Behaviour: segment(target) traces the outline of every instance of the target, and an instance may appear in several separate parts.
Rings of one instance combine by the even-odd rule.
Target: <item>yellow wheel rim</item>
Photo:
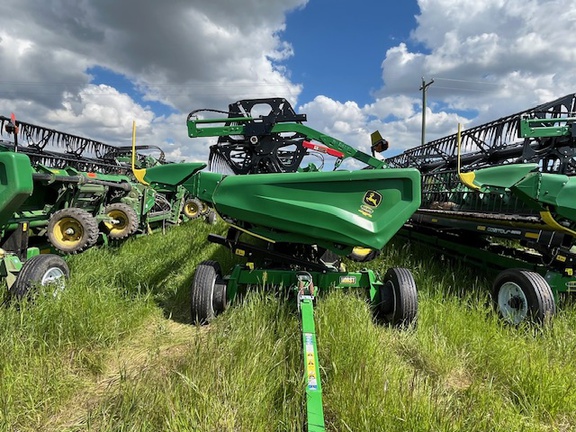
[[[128,217],[123,211],[119,210],[112,210],[106,214],[117,222],[114,223],[106,222],[105,225],[111,233],[119,233],[125,230],[128,226]]]
[[[184,212],[187,217],[192,218],[196,216],[197,216],[200,211],[199,207],[198,206],[196,202],[190,201],[185,204],[184,208]]]
[[[75,247],[80,244],[84,235],[84,228],[78,220],[70,217],[64,217],[55,223],[53,233],[56,247],[71,248]]]

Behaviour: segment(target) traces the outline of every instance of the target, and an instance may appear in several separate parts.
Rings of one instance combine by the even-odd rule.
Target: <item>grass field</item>
[[[224,226],[192,222],[160,234],[133,239],[116,248],[90,250],[69,260],[72,275],[66,291],[57,299],[41,295],[34,304],[5,305],[0,316],[0,431],[304,431],[304,381],[301,363],[299,321],[294,305],[281,294],[255,290],[207,326],[191,326],[189,314],[189,288],[198,262],[214,258],[227,270],[235,263],[228,250],[205,242],[208,232],[224,230]],[[576,431],[576,312],[573,306],[563,305],[552,323],[544,328],[531,326],[511,327],[501,322],[491,309],[486,292],[490,282],[469,270],[443,261],[425,249],[395,241],[369,267],[384,273],[391,265],[411,268],[419,287],[419,317],[417,326],[404,331],[374,325],[366,298],[359,292],[325,292],[318,300],[316,314],[327,431]]]

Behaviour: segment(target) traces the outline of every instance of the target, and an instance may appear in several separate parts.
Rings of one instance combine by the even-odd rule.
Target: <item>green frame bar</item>
[[[439,238],[439,237],[414,231],[403,227],[398,233],[399,236],[423,243],[457,259],[463,263],[470,264],[482,269],[496,273],[502,270],[507,269],[520,268],[539,273],[546,279],[553,293],[555,300],[558,301],[558,293],[572,293],[576,292],[576,276],[566,276],[559,272],[554,270],[550,270],[546,265],[531,263],[515,258],[484,250],[480,248],[469,246]]]
[[[252,285],[276,287],[281,286],[288,288],[297,285],[296,271],[287,270],[263,269],[251,269],[245,265],[237,264],[229,275],[225,277],[227,284],[227,297],[229,302],[232,302],[240,290],[242,286]],[[359,288],[366,289],[371,301],[375,301],[379,288],[382,284],[378,279],[376,274],[371,269],[365,269],[358,272],[328,272],[312,271],[308,272],[312,276],[315,287],[320,291],[330,289],[355,289]]]
[[[227,285],[227,297],[230,304],[232,302],[243,286],[252,285],[267,287],[275,287],[282,286],[297,292],[298,303],[301,319],[302,351],[306,392],[307,428],[308,432],[325,432],[325,423],[322,398],[322,387],[320,377],[320,367],[318,355],[317,340],[314,318],[314,295],[324,290],[333,289],[365,289],[373,305],[377,301],[379,288],[382,284],[372,270],[365,269],[358,272],[316,271],[307,272],[312,278],[313,292],[298,292],[298,272],[290,270],[260,269],[253,269],[246,265],[237,264],[229,275],[225,277]]]
[[[302,349],[306,387],[307,427],[308,432],[316,432],[325,431],[325,424],[322,399],[322,389],[319,364],[316,333],[314,319],[314,308],[313,304],[314,300],[313,296],[301,296],[299,302],[299,307],[301,314],[301,325],[303,349]]]
[[[374,168],[388,168],[387,163],[356,149],[341,141],[298,123],[293,123],[278,123],[273,126],[271,132],[273,133],[294,132],[303,134],[309,139],[315,140],[325,145],[330,148],[341,151],[344,155],[344,158],[353,158],[362,162]],[[244,123],[255,120],[251,117],[236,117],[232,118],[198,119],[188,120],[187,124],[188,128],[188,134],[190,138],[234,135],[245,135],[244,131],[245,127]],[[197,127],[200,125],[217,124],[224,123],[224,126],[211,126]],[[234,125],[225,125],[228,123],[239,123]]]
[[[572,117],[560,117],[556,118],[532,118],[520,119],[520,136],[524,138],[547,137],[568,136],[572,135],[572,124],[576,122],[576,118]]]

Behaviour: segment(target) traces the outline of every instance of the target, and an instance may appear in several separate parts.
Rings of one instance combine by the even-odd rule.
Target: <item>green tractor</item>
[[[9,293],[22,297],[32,284],[69,275],[65,261],[58,256],[79,253],[95,245],[122,240],[137,234],[150,232],[207,214],[209,208],[191,198],[185,188],[170,175],[151,183],[138,181],[134,174],[136,167],[170,166],[167,172],[180,165],[166,163],[163,152],[155,146],[139,146],[117,147],[23,122],[17,122],[13,114],[11,118],[0,117],[1,131],[13,136],[13,142],[0,140],[0,171],[2,186],[0,205],[0,241],[2,265],[0,276],[8,283]],[[49,150],[45,147],[49,142],[66,145],[66,153]],[[151,149],[160,151],[160,157],[154,158],[144,152]],[[83,153],[89,150],[96,154],[90,157]],[[25,138],[28,143],[23,145],[18,139]],[[42,271],[52,276],[46,279]]]
[[[34,171],[27,156],[20,153],[0,151],[0,228],[2,236],[2,242],[0,246],[0,275],[6,282],[10,297],[20,299],[30,296],[32,290],[39,285],[52,287],[54,293],[63,288],[65,280],[69,275],[69,269],[66,263],[60,256],[53,254],[40,254],[40,248],[28,245],[28,221],[18,221],[13,219],[13,215],[28,198],[32,195],[34,187],[33,175]]]
[[[33,169],[34,192],[12,214],[13,221],[28,221],[28,228],[31,241],[40,243],[47,238],[51,248],[63,254],[77,253],[96,245],[125,239],[137,234],[145,234],[203,216],[208,217],[210,209],[190,197],[181,185],[171,184],[170,178],[151,184],[139,181],[134,175],[134,170],[163,165],[177,166],[166,161],[163,151],[158,146],[128,146],[118,147],[70,134],[15,120],[14,115],[10,118],[0,117],[2,130],[13,136],[13,142],[0,141],[0,150],[26,154]],[[66,153],[49,150],[47,144],[66,146]],[[17,226],[14,222],[6,224],[6,233]],[[159,152],[159,156],[153,156],[150,151]]]

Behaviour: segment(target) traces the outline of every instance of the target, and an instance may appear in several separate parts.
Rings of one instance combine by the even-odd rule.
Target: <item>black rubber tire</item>
[[[217,221],[218,216],[214,210],[210,209],[207,214],[206,217],[206,222],[210,225],[215,225]]]
[[[202,201],[201,202],[201,206],[202,204],[201,211],[201,215],[205,216],[209,214],[212,210],[212,209],[206,202]]]
[[[538,324],[543,324],[552,318],[556,312],[556,305],[551,287],[540,274],[522,269],[508,269],[501,272],[494,281],[492,288],[492,297],[495,307],[499,314],[505,321],[516,325],[526,321]]]
[[[34,290],[39,286],[46,286],[53,283],[56,283],[53,294],[55,295],[65,287],[65,280],[69,278],[69,269],[67,264],[60,256],[52,254],[41,254],[33,257],[25,261],[14,283],[10,288],[9,293],[10,298],[18,300],[34,297]]]
[[[98,223],[95,217],[83,209],[75,208],[67,208],[55,212],[50,218],[47,229],[47,235],[50,243],[58,250],[64,253],[77,253],[94,245],[97,241],[99,233]]]
[[[216,316],[226,310],[228,304],[227,299],[227,286],[220,276],[216,281],[214,288],[213,301],[213,308]]]
[[[123,239],[135,234],[138,229],[139,223],[138,214],[130,205],[123,203],[113,203],[105,206],[104,213],[108,216],[120,222],[117,224],[105,223],[108,233],[109,238],[114,239]]]
[[[412,274],[408,269],[402,268],[389,268],[385,275],[382,286],[380,287],[377,308],[377,318],[382,322],[397,327],[406,327],[416,322],[418,309],[417,289],[415,281]]]
[[[206,207],[203,202],[196,198],[189,198],[185,200],[183,205],[182,212],[185,217],[191,220],[196,219],[202,215]]]
[[[193,324],[207,324],[218,314],[224,311],[226,304],[226,285],[222,278],[221,268],[218,262],[212,260],[208,260],[199,264],[196,270],[191,287],[191,315]]]

